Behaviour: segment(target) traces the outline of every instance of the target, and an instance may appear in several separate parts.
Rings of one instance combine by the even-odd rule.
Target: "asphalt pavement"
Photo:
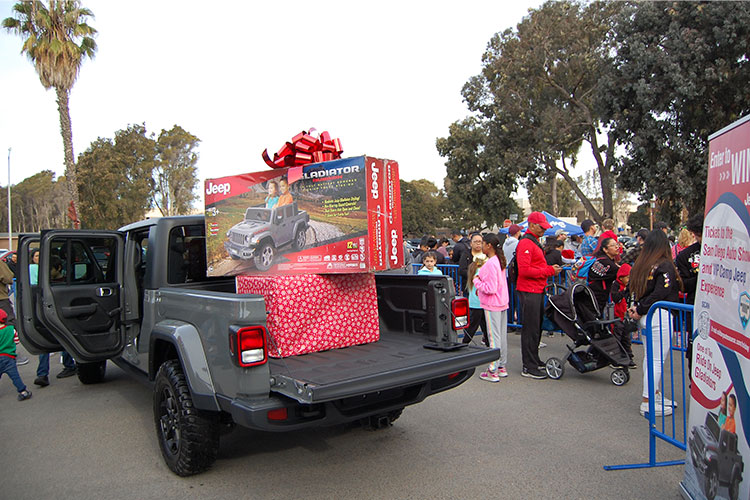
[[[466,384],[406,409],[391,428],[369,432],[354,425],[278,434],[257,432],[239,428],[222,437],[218,460],[210,471],[187,479],[175,476],[164,466],[156,440],[149,388],[132,379],[110,362],[106,383],[85,387],[74,377],[59,380],[54,377],[62,368],[57,355],[51,364],[50,387],[33,387],[36,358],[18,369],[34,398],[20,403],[8,377],[0,378],[0,433],[2,440],[0,498],[36,500],[58,498],[93,499],[274,498],[517,499],[678,499],[683,466],[605,472],[602,465],[646,462],[648,458],[648,423],[638,412],[642,375],[640,365],[627,385],[616,388],[610,381],[608,368],[582,375],[569,368],[561,380],[534,380],[520,377],[520,336],[509,335],[509,377],[497,383],[481,381],[477,373]],[[567,339],[557,334],[540,353],[543,358],[564,355]],[[657,460],[684,459],[685,453],[670,445],[657,445]],[[674,413],[680,421],[684,407]],[[638,359],[642,354],[641,346],[635,346]]]

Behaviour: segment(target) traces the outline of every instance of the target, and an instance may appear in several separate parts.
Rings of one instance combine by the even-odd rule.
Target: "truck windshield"
[[[245,221],[255,221],[270,222],[271,210],[258,208],[247,208],[245,215]]]
[[[716,416],[709,412],[706,416],[705,424],[707,428],[714,436],[718,441],[720,430]]]

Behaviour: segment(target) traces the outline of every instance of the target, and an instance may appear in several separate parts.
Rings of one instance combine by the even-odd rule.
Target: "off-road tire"
[[[718,492],[719,486],[718,473],[715,463],[713,466],[709,466],[705,473],[704,480],[704,492],[707,500],[713,500]]]
[[[300,225],[296,230],[294,236],[292,247],[295,252],[301,251],[305,247],[306,239],[306,233],[307,231],[305,225]]]
[[[219,415],[209,412],[205,412],[195,409],[185,375],[178,360],[168,360],[160,367],[155,380],[153,406],[155,425],[161,453],[169,469],[179,476],[188,476],[200,473],[208,469],[216,459],[219,447]]]
[[[275,255],[273,244],[266,240],[259,248],[253,259],[255,266],[258,271],[265,272],[272,266]]]
[[[85,385],[101,383],[104,379],[106,374],[106,360],[104,361],[89,363],[77,363],[77,375],[80,382]]]
[[[739,496],[739,488],[741,481],[739,474],[735,473],[729,485],[728,489],[729,499],[732,500],[738,500]]]

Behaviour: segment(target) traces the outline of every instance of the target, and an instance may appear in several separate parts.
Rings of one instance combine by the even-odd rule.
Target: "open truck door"
[[[43,336],[39,327],[30,327],[36,322],[42,325],[76,361],[86,363],[102,361],[120,355],[125,345],[125,330],[123,324],[123,299],[124,234],[110,231],[52,230],[41,233],[39,240],[40,255],[38,273],[38,304],[27,313],[24,306],[24,325],[30,325],[27,337]],[[26,321],[30,313],[34,313],[31,321]]]
[[[17,255],[18,259],[16,270],[16,298],[15,302],[16,322],[15,326],[21,341],[26,349],[33,354],[40,354],[61,351],[63,348],[41,319],[42,313],[41,289],[38,285],[38,255],[40,238],[39,234],[23,234],[19,240]],[[31,261],[36,253],[36,262]]]

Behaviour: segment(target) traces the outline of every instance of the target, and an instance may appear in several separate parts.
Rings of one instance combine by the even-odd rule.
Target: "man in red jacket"
[[[541,337],[541,331],[544,295],[544,291],[548,277],[559,274],[562,269],[559,265],[547,265],[542,247],[538,240],[551,226],[542,212],[532,212],[528,218],[528,230],[519,242],[516,251],[516,258],[518,269],[517,289],[519,293],[523,314],[521,355],[523,364],[522,376],[537,379],[544,379],[547,375],[539,368],[543,365],[539,357],[538,348]]]

